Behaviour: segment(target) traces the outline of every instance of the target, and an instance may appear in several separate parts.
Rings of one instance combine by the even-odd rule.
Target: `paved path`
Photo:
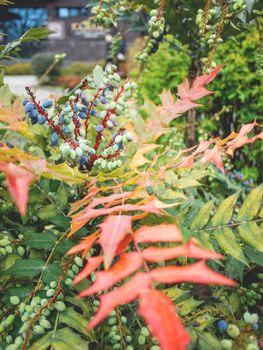
[[[37,79],[35,76],[31,75],[28,75],[24,76],[5,76],[4,80],[8,84],[10,89],[13,94],[20,96],[25,96],[25,86],[34,87],[37,85]],[[46,87],[41,86],[37,88],[36,93],[37,99],[42,100],[47,98],[52,95],[53,96],[61,95],[63,91],[63,89],[58,87]]]

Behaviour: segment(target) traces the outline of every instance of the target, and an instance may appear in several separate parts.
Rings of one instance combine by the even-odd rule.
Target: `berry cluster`
[[[28,87],[27,91],[30,96],[23,101],[23,105],[32,125],[38,124],[50,129],[51,146],[59,146],[61,157],[68,162],[70,166],[74,166],[78,165],[83,169],[91,170],[94,164],[98,165],[100,169],[105,169],[112,170],[122,165],[122,161],[118,158],[124,150],[124,146],[127,142],[132,140],[132,134],[128,133],[124,128],[118,128],[119,123],[118,119],[126,114],[128,101],[132,95],[136,88],[136,83],[127,81],[122,84],[120,76],[116,72],[116,66],[112,65],[104,71],[98,66],[93,70],[93,75],[88,76],[82,83],[80,87],[74,91],[71,95],[66,97],[66,101],[63,105],[49,100],[45,101],[41,104],[37,102],[35,97]],[[111,166],[105,166],[110,162]],[[105,138],[109,136],[109,141]]]
[[[139,53],[136,57],[141,66],[145,65],[150,54],[156,52],[162,39],[165,32],[165,20],[163,16],[162,15],[163,10],[160,6],[159,10],[155,9],[150,12],[150,19],[148,23],[148,30],[149,36],[146,37],[146,44],[144,49],[143,52]]]
[[[121,33],[116,33],[112,38],[112,40],[109,55],[111,59],[115,62],[119,52],[120,52],[120,49],[122,41],[122,37]]]
[[[258,282],[260,283],[253,283],[249,286],[246,288],[242,286],[236,291],[238,292],[241,305],[245,306],[246,307],[251,307],[257,305],[258,301],[261,300],[263,291],[263,287],[262,283]]]
[[[132,2],[127,0],[121,0],[117,1],[113,0],[100,0],[96,6],[93,6],[91,11],[92,15],[93,15],[92,20],[96,25],[108,28],[111,27],[116,24],[117,17],[124,15],[131,7],[132,6]]]
[[[75,277],[79,272],[81,267],[82,268],[83,266],[83,262],[81,258],[77,256],[77,257],[74,258],[74,264],[67,270],[65,278],[64,283],[66,286],[71,286]]]
[[[0,257],[4,257],[9,254],[12,254],[16,252],[19,256],[23,257],[24,256],[26,251],[24,247],[21,245],[16,246],[18,247],[14,247],[13,243],[14,243],[7,234],[7,232],[5,231],[1,233],[4,235],[0,240]],[[22,240],[24,238],[23,234],[19,234],[18,236],[19,240]]]

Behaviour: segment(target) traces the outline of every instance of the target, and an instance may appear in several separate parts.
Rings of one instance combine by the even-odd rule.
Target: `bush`
[[[5,68],[5,74],[8,75],[28,75],[32,74],[32,70],[31,63],[18,63],[13,65],[12,65]]]
[[[61,69],[61,75],[64,76],[80,76],[82,77],[88,75],[88,73],[89,75],[96,65],[103,65],[104,63],[103,61],[95,62],[88,62],[90,63],[84,62],[79,62],[77,61],[72,63],[67,67],[65,67]]]
[[[54,54],[46,53],[41,53],[34,55],[32,59],[32,71],[36,76],[41,77],[53,63],[54,61]],[[52,69],[49,74],[50,77],[55,77],[59,76],[61,64],[59,61]]]

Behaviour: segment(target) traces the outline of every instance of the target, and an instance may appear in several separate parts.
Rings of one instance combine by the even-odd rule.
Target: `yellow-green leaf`
[[[248,265],[247,261],[243,253],[243,251],[241,245],[237,242],[236,237],[230,228],[226,227],[227,228],[218,229],[214,234],[214,236],[221,249],[222,249],[224,253],[242,262],[247,265]]]
[[[260,186],[252,190],[246,198],[244,202],[239,211],[237,218],[238,221],[245,221],[252,220],[257,214],[260,208],[263,194],[263,185]]]
[[[200,229],[204,228],[208,221],[211,215],[211,212],[214,206],[213,200],[211,200],[203,205],[200,209],[197,215],[192,222],[190,226],[190,228],[191,230]]]
[[[243,224],[238,227],[238,230],[239,234],[243,241],[257,250],[263,253],[263,230],[256,225],[258,224],[250,222],[252,223]]]
[[[223,200],[219,206],[212,220],[212,225],[215,226],[223,225],[228,224],[232,216],[235,204],[239,195],[239,193],[236,193]]]

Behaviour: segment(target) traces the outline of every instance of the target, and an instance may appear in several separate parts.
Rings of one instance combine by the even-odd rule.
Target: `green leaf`
[[[61,182],[59,187],[57,191],[56,197],[56,201],[59,207],[62,209],[66,207],[68,203],[68,190],[67,190],[65,185]]]
[[[243,253],[241,245],[236,241],[236,237],[232,231],[231,229],[226,227],[227,228],[218,229],[214,234],[214,236],[221,249],[222,249],[224,253],[229,255],[242,262],[247,265],[248,265],[247,261]]]
[[[184,290],[179,288],[175,286],[169,288],[167,288],[162,291],[170,298],[174,301],[189,293],[189,290]]]
[[[215,226],[223,225],[228,224],[232,216],[235,204],[239,195],[239,193],[237,193],[230,196],[221,202],[213,218],[212,219],[212,225]]]
[[[204,314],[196,318],[195,319],[196,324],[195,329],[199,331],[199,332],[204,330],[212,325],[212,324],[218,319],[208,314]]]
[[[174,185],[175,187],[179,189],[183,189],[191,187],[201,186],[201,184],[199,182],[194,179],[186,178],[181,178],[181,179],[175,182]]]
[[[60,323],[63,323],[79,332],[80,333],[88,337],[92,340],[94,340],[94,334],[91,333],[86,330],[86,327],[89,321],[89,320],[84,317],[84,316],[77,312],[72,308],[67,308],[67,310],[60,315],[59,320]]]
[[[188,299],[177,304],[176,306],[177,312],[178,312],[180,316],[185,316],[192,312],[194,310],[205,301],[200,301],[196,300],[192,297]]]
[[[33,290],[34,289],[33,286],[24,286],[22,287],[17,287],[8,289],[8,295],[10,296],[15,295],[22,299],[26,298]]]
[[[247,246],[244,249],[245,254],[251,262],[252,262],[262,267],[263,267],[263,254],[257,251],[256,252],[254,248]]]
[[[89,347],[87,341],[83,340],[80,336],[73,332],[68,328],[64,328],[57,331],[53,339],[52,343],[54,350],[83,350],[89,350]]]
[[[51,205],[47,205],[40,209],[37,214],[41,220],[46,220],[51,219],[55,217],[60,213],[56,205],[54,204],[49,204]]]
[[[243,224],[238,227],[238,230],[239,234],[243,241],[249,245],[262,253],[263,253],[263,230],[258,227],[256,223],[252,223]]]
[[[220,343],[218,339],[213,335],[209,332],[204,332],[199,334],[199,338],[197,344],[197,350],[221,350],[222,348]]]
[[[263,185],[260,186],[254,189],[249,193],[239,211],[237,218],[238,221],[248,221],[253,219],[257,214],[261,206],[261,202],[263,194]]]
[[[60,266],[56,263],[51,263],[53,264],[50,264],[46,267],[45,267],[42,278],[43,278],[43,281],[48,284],[53,281],[57,281],[60,276],[62,272],[62,270]]]
[[[45,350],[52,346],[53,350],[89,350],[88,343],[84,340],[78,335],[74,333],[68,328],[64,328],[54,332],[53,330],[49,332],[34,343],[28,350]]]
[[[21,277],[27,277],[31,279],[32,279],[36,276],[42,271],[44,264],[43,260],[37,259],[18,259],[12,267],[4,272],[5,275],[9,275]]]
[[[203,229],[206,225],[211,215],[212,210],[214,206],[214,201],[212,200],[203,205],[200,209],[197,216],[195,218],[192,222],[190,226],[191,231],[192,230],[199,229]]]
[[[12,102],[12,94],[10,90],[8,85],[6,84],[5,84],[0,87],[0,103],[6,106],[10,106]]]
[[[45,39],[48,35],[50,32],[47,28],[39,27],[35,27],[37,28],[32,28],[25,32],[21,37],[22,41],[37,40]]]
[[[45,232],[45,231],[42,233],[30,233],[30,234],[25,241],[26,245],[32,248],[47,250],[51,250],[53,247],[58,238],[57,237],[54,233],[50,232]]]

